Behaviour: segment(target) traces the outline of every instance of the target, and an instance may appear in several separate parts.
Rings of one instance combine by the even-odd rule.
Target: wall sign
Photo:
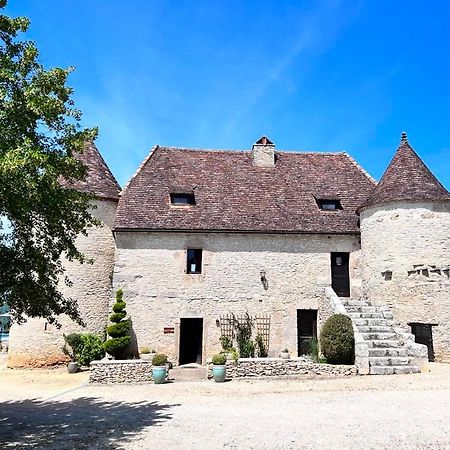
[[[174,327],[164,327],[164,334],[174,334],[175,330]]]

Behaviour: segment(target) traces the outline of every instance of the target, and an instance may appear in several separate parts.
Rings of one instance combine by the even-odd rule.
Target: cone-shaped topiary
[[[131,342],[131,338],[128,334],[130,327],[130,323],[128,319],[123,320],[126,316],[126,312],[125,310],[126,304],[123,300],[123,293],[122,289],[118,289],[116,293],[116,302],[112,308],[114,312],[110,317],[110,321],[114,323],[107,327],[107,332],[111,339],[108,339],[103,345],[105,351],[119,360],[123,355],[125,350]]]
[[[337,314],[330,317],[323,326],[320,335],[320,348],[328,363],[335,364],[353,364],[354,360],[354,334],[351,320],[348,316],[341,314]]]

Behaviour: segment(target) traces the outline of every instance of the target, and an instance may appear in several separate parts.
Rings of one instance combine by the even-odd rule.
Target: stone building
[[[270,357],[287,347],[293,356],[307,352],[310,340],[319,334],[322,323],[334,312],[344,312],[352,318],[359,341],[358,350],[367,360],[367,372],[376,373],[400,373],[420,370],[413,358],[424,349],[413,342],[427,343],[430,357],[450,361],[450,195],[421,161],[403,135],[395,157],[378,185],[347,153],[276,152],[274,144],[264,136],[249,151],[228,151],[155,147],[119,195],[117,183],[93,146],[83,157],[92,174],[83,188],[94,192],[101,207],[95,210],[106,226],[98,230],[91,230],[86,240],[80,239],[80,247],[98,261],[96,267],[69,266],[74,283],[74,293],[88,321],[89,330],[98,331],[106,324],[108,307],[112,302],[112,287],[123,289],[129,315],[132,321],[135,353],[139,347],[148,346],[168,354],[175,363],[203,362],[220,349],[219,337],[231,334],[231,322],[251,317],[255,333],[263,337]],[[9,365],[27,365],[38,353],[40,363],[55,363],[58,358],[50,357],[60,344],[60,331],[45,330],[42,322],[32,320],[30,324],[12,327]],[[103,181],[107,182],[110,195],[104,196]]]

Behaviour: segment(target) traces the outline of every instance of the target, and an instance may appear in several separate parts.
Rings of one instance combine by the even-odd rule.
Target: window
[[[182,206],[195,205],[195,198],[193,193],[171,193],[170,196],[171,204],[177,206]]]
[[[316,199],[318,205],[320,209],[326,211],[341,210],[342,208],[340,201],[341,200],[331,199]]]
[[[202,271],[202,249],[188,249],[187,252],[187,273],[190,274],[200,274]]]

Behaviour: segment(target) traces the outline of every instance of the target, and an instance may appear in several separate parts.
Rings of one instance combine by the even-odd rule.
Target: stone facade
[[[227,361],[227,378],[244,378],[267,377],[318,377],[353,376],[358,374],[358,369],[352,365],[335,365],[314,363],[310,359],[303,357],[289,359],[273,358],[240,358],[237,362]],[[207,374],[208,378],[212,378],[212,363],[208,361],[208,369]]]
[[[122,288],[138,346],[148,346],[167,354],[174,363],[178,362],[180,318],[203,318],[203,362],[220,350],[220,328],[217,324],[221,316],[228,313],[270,314],[270,334],[269,355],[275,356],[286,346],[294,356],[297,350],[297,309],[317,309],[319,327],[333,311],[324,293],[324,286],[330,285],[330,252],[350,252],[351,282],[358,287],[361,281],[356,264],[360,249],[358,236],[255,234],[207,233],[122,232],[116,232],[117,258],[114,271],[114,289]],[[201,274],[186,274],[186,248],[203,248],[203,269]],[[265,270],[268,284],[266,291],[260,278],[260,270]],[[174,328],[174,334],[164,334],[164,328]]]
[[[61,280],[61,290],[65,296],[76,299],[80,309],[82,317],[86,324],[86,328],[82,328],[66,317],[60,317],[61,329],[49,324],[45,320],[31,318],[21,325],[12,325],[10,332],[10,342],[8,354],[8,367],[32,367],[49,366],[65,362],[67,358],[62,351],[64,343],[63,334],[76,331],[91,332],[103,334],[106,326],[112,294],[112,279],[114,260],[115,246],[112,229],[117,202],[112,200],[95,200],[96,208],[92,210],[92,214],[103,222],[103,226],[89,229],[88,236],[79,235],[76,244],[78,249],[84,253],[86,257],[93,260],[93,264],[81,264],[76,261],[72,262],[65,261],[66,274],[73,283],[72,287],[67,286]]]
[[[433,328],[433,340],[436,359],[450,362],[450,203],[410,203],[396,203],[368,208],[361,212],[361,233],[363,285],[365,297],[376,304],[387,304],[394,313],[394,318],[410,331],[409,323],[415,322],[437,324]]]
[[[151,362],[136,359],[131,360],[125,360],[93,361],[90,366],[89,383],[104,384],[141,384],[153,382],[152,371],[152,366]]]

